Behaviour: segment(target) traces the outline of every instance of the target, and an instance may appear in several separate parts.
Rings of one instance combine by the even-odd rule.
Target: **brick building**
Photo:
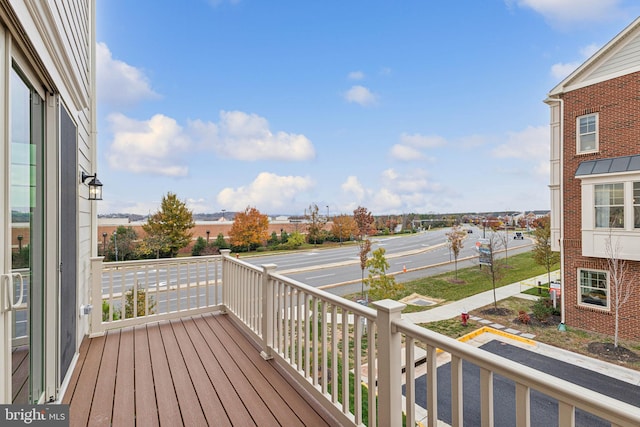
[[[626,280],[632,287],[630,298],[620,309],[620,338],[640,340],[640,317],[636,314],[640,306],[640,18],[638,18],[553,89],[545,101],[551,108],[551,208],[552,248],[561,252],[563,321],[568,325],[607,334],[614,334],[616,292],[608,265],[608,259],[614,257],[625,261],[628,269]]]

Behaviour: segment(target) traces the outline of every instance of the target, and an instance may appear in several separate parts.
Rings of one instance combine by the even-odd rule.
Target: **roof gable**
[[[551,90],[550,96],[559,94],[635,72],[640,71],[640,17],[639,17],[567,77]]]

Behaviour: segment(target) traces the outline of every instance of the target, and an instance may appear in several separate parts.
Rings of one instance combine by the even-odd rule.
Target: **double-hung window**
[[[597,151],[598,147],[598,114],[591,114],[583,116],[577,118],[577,149],[578,153],[590,152]]]
[[[609,296],[608,273],[604,271],[583,270],[579,270],[579,304],[603,307],[609,307]]]
[[[633,200],[634,220],[634,228],[640,228],[640,182],[633,182]]]
[[[594,185],[595,193],[595,228],[624,228],[624,183],[614,183],[612,184],[598,184]]]

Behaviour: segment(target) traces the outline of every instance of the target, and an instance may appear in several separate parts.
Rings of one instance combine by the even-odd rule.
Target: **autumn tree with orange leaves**
[[[353,217],[348,215],[340,215],[333,218],[331,231],[332,235],[338,238],[341,243],[346,240],[350,240],[351,236],[355,236],[358,231],[356,223]]]
[[[245,248],[245,246],[249,252],[252,248],[256,248],[265,242],[268,238],[268,227],[269,221],[267,215],[261,213],[255,208],[251,207],[247,207],[244,212],[236,214],[233,224],[229,232],[230,241],[233,246]]]

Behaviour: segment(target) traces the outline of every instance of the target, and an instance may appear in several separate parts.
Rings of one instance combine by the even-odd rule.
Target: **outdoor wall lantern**
[[[89,190],[89,200],[102,200],[102,190],[103,184],[97,179],[97,174],[91,175],[86,174],[83,170],[81,178],[83,184],[88,179],[92,180],[88,182]]]

